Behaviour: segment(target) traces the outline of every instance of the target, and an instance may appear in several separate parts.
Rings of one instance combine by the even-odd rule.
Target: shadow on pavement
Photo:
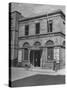
[[[30,86],[34,86],[47,85],[54,85],[61,84],[65,84],[65,75],[55,75],[57,76],[49,75],[35,75],[22,79],[16,80],[12,82],[11,87],[21,87]]]

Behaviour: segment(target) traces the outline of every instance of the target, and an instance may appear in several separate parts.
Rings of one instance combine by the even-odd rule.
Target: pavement
[[[13,81],[12,83],[11,81],[11,87],[24,87],[33,86],[37,86],[50,85],[54,85],[65,84],[65,76],[63,75],[42,75],[39,74],[35,75],[25,78]]]
[[[35,68],[29,68],[31,69],[19,67],[18,68],[16,67],[12,67],[11,70],[11,81],[13,81],[26,78],[29,77],[36,75],[50,75],[54,76],[61,75],[65,75],[65,69],[63,69],[56,71],[51,70],[47,69]]]

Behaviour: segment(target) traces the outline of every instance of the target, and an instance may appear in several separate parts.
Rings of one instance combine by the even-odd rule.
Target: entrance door
[[[30,55],[30,63],[36,67],[40,67],[40,61],[42,50],[31,50]]]

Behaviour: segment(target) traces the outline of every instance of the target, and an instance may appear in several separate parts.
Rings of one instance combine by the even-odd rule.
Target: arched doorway
[[[35,48],[31,50],[30,53],[30,61],[32,65],[36,67],[40,67],[40,61],[42,50],[40,49],[41,43],[39,42],[35,42],[33,46]]]

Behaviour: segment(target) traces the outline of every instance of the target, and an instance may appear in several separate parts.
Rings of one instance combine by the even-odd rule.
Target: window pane
[[[36,34],[39,34],[40,32],[40,23],[36,23]]]
[[[47,22],[48,26],[47,24],[48,32],[52,32],[52,21],[51,20]]]
[[[28,60],[28,49],[24,49],[24,60]]]
[[[28,35],[29,33],[29,25],[25,25],[25,35]]]
[[[52,23],[49,24],[50,32],[52,32]]]
[[[53,60],[53,47],[49,47],[48,49],[47,47],[47,54],[48,60]]]

